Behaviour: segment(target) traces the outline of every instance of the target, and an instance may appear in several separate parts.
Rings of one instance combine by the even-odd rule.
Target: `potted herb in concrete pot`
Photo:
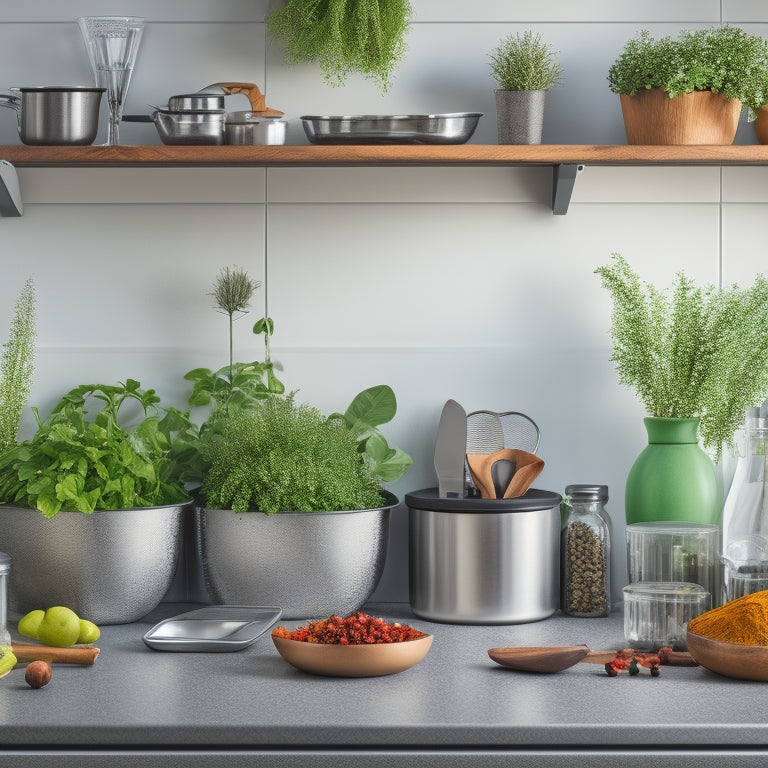
[[[683,30],[675,40],[668,36],[655,40],[645,29],[627,43],[622,52],[609,70],[608,78],[611,90],[619,95],[629,144],[733,144],[741,111],[746,107],[753,118],[768,101],[768,41],[757,35],[750,35],[738,27],[724,26],[693,31]]]
[[[542,35],[527,30],[521,33],[511,34],[503,39],[490,55],[490,69],[500,88],[495,91],[497,114],[498,144],[540,144],[542,137],[546,92],[560,83],[563,70],[557,59],[557,55],[553,48],[542,39]]]
[[[652,521],[688,521],[707,524],[718,523],[722,504],[712,461],[699,444],[718,460],[724,444],[731,444],[747,407],[762,403],[768,394],[768,280],[759,275],[751,287],[698,287],[680,272],[669,292],[642,282],[623,257],[614,254],[612,263],[596,270],[613,301],[612,326],[613,356],[621,382],[635,388],[650,416],[644,420],[650,441],[628,473],[625,504],[627,524]]]
[[[173,413],[160,419],[155,391],[142,390],[138,381],[130,380],[116,386],[84,385],[67,392],[44,422],[33,408],[39,426],[33,437],[0,453],[0,519],[0,550],[7,552],[13,560],[9,586],[11,608],[23,613],[53,605],[63,605],[99,624],[127,623],[142,617],[158,604],[172,583],[180,548],[182,514],[189,500],[169,451],[174,431],[187,428]],[[120,411],[130,403],[138,407],[138,423],[129,429],[121,424]],[[100,404],[91,418],[92,404]]]
[[[404,54],[405,48],[404,38],[409,27],[412,11],[410,0],[326,0],[320,3],[315,0],[288,0],[285,5],[273,11],[268,18],[268,32],[285,47],[287,63],[317,62],[327,83],[333,86],[343,85],[350,73],[357,72],[374,81],[383,93],[388,90],[395,67]]]

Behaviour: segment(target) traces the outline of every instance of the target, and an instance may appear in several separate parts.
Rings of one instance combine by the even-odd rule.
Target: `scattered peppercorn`
[[[350,645],[392,643],[418,639],[427,635],[409,626],[398,623],[389,624],[382,619],[372,617],[362,612],[358,612],[346,618],[334,614],[326,619],[310,623],[308,626],[289,631],[282,627],[277,628],[270,633],[275,637],[312,643]]]

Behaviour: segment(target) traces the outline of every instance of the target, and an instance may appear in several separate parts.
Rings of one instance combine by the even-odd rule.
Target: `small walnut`
[[[49,663],[41,660],[37,660],[30,663],[26,668],[25,679],[29,686],[34,689],[39,689],[49,683],[52,677],[52,669]]]

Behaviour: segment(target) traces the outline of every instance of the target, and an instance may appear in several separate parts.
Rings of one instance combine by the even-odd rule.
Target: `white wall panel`
[[[760,167],[729,167],[723,169],[723,200],[728,203],[737,202],[754,202],[763,203],[768,202],[768,168]]]

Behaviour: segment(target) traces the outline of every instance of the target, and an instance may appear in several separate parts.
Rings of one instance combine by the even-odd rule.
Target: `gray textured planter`
[[[50,520],[36,510],[26,508],[0,507],[0,550],[10,554],[9,607],[20,613],[61,605],[69,607],[82,617],[98,624],[115,624],[128,623],[141,618],[158,605],[172,583],[181,547],[181,521],[186,505],[95,512],[91,514],[60,512]]]
[[[540,144],[542,139],[545,99],[547,91],[543,90],[527,91],[517,91],[495,90],[496,102],[498,138],[498,144]]]
[[[386,557],[390,510],[399,503],[395,496],[385,492],[386,502],[380,509],[307,513],[283,512],[268,516],[259,512],[236,513],[230,510],[199,509],[199,537],[200,555],[206,586],[213,601],[218,603],[280,606],[284,619],[300,619],[324,617],[332,614],[347,615],[359,609],[368,599],[379,581]]]

